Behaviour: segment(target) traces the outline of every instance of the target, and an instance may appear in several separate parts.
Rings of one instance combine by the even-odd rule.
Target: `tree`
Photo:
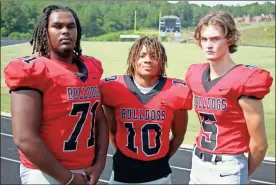
[[[181,19],[181,24],[182,28],[189,27],[195,27],[203,16],[212,11],[225,11],[229,13],[234,17],[240,17],[246,15],[253,16],[270,13],[275,10],[275,4],[268,2],[261,4],[255,3],[243,6],[230,6],[218,5],[213,7],[202,5],[202,6],[191,4],[187,1],[184,1],[173,4],[171,4],[165,1],[151,1],[147,2],[143,1],[130,1],[108,2],[97,1],[81,2],[37,1],[1,1],[1,36],[7,36],[14,32],[25,33],[31,33],[38,20],[43,8],[48,5],[53,4],[71,7],[79,16],[83,29],[83,33],[88,37],[92,37],[111,32],[116,32],[126,30],[132,30],[134,25],[134,11],[137,11],[137,28],[157,29],[159,22],[159,12],[162,11],[162,16],[169,15],[179,16]]]

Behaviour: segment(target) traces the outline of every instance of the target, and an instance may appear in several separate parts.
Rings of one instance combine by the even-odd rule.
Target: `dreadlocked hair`
[[[150,38],[146,36],[147,37],[141,37],[143,38],[137,40],[132,46],[129,53],[127,61],[127,69],[126,73],[131,76],[134,77],[135,71],[135,65],[139,58],[140,53],[144,45],[146,48],[148,53],[151,58],[156,60],[160,62],[160,77],[165,76],[166,76],[166,72],[165,68],[167,67],[167,58],[164,46],[157,40],[154,38]]]
[[[82,52],[81,48],[80,43],[82,32],[81,24],[77,15],[73,10],[67,7],[63,7],[54,5],[49,5],[43,9],[43,14],[40,19],[35,28],[33,31],[32,37],[30,41],[31,46],[33,46],[33,53],[38,52],[40,56],[49,57],[49,48],[47,38],[47,34],[49,18],[52,12],[70,12],[73,16],[76,22],[77,28],[77,39],[76,44],[74,48],[74,58],[81,60],[80,56]]]

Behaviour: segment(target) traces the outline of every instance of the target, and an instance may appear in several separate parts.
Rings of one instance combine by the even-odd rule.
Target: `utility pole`
[[[136,33],[136,11],[135,9],[134,16],[134,33]]]
[[[159,16],[159,30],[158,30],[160,33],[161,25],[161,11],[160,9]]]

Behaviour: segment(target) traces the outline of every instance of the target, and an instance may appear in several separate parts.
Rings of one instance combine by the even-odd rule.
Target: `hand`
[[[84,175],[88,176],[90,179],[91,180],[87,179],[89,180],[89,185],[96,185],[104,168],[104,165],[99,165],[101,164],[97,163],[91,166],[86,169],[85,170],[83,174]]]
[[[69,183],[73,185],[74,184],[88,184],[88,183],[85,177],[81,174],[74,173],[74,177],[71,183]]]
[[[248,177],[247,184],[250,184],[251,179],[249,178]]]

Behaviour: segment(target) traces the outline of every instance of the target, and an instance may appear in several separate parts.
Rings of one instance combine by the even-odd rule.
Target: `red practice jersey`
[[[80,169],[91,165],[94,158],[94,129],[96,108],[100,106],[100,99],[99,84],[103,70],[100,62],[92,57],[81,56],[83,62],[78,62],[75,64],[66,64],[63,62],[42,57],[30,57],[18,58],[10,62],[7,66],[4,71],[6,83],[10,90],[31,89],[36,90],[42,94],[43,104],[42,118],[39,131],[41,137],[56,159],[69,169]],[[19,151],[21,161],[27,168],[36,168],[24,155],[23,153]]]
[[[190,89],[183,80],[167,78],[161,78],[153,90],[146,94],[144,94],[138,89],[133,80],[128,74],[123,76],[113,76],[101,81],[100,89],[103,103],[108,106],[114,107],[116,116],[117,125],[116,142],[119,149],[122,153],[128,157],[140,160],[147,161],[158,159],[167,155],[169,148],[169,135],[175,111],[181,109],[192,110],[192,94]]]
[[[197,147],[203,151],[210,153],[221,154],[238,154],[249,151],[249,139],[250,139],[242,109],[239,105],[238,99],[242,97],[261,99],[270,91],[270,87],[272,83],[272,78],[268,72],[262,69],[247,65],[237,65],[230,70],[229,72],[222,76],[213,80],[209,81],[210,67],[208,62],[203,64],[194,64],[190,66],[186,74],[186,80],[194,94],[194,107],[195,111],[198,115],[201,125],[199,134],[196,140]]]

